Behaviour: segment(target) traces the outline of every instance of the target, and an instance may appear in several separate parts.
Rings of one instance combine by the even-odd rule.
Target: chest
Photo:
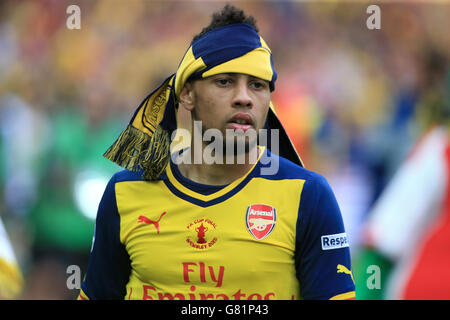
[[[295,273],[294,258],[299,199],[301,187],[293,184],[282,192],[278,189],[267,190],[266,186],[249,183],[242,191],[227,199],[204,207],[193,204],[171,193],[163,184],[155,185],[147,190],[140,189],[140,196],[133,198],[136,193],[127,189],[116,191],[118,207],[121,217],[121,239],[130,257],[132,269],[131,281],[154,288],[154,293],[183,292],[184,296],[201,292],[215,296],[223,294],[229,297],[238,291],[245,292],[247,297],[254,294],[262,298],[270,293],[277,294],[273,289],[285,290],[286,286],[295,287]]]

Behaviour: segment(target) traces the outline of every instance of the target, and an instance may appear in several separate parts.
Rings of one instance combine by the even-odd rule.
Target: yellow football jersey
[[[198,184],[183,177],[172,161],[158,181],[144,181],[140,172],[123,171],[116,174],[108,184],[99,207],[89,266],[80,294],[79,299],[132,299],[155,300],[171,299],[190,300],[220,299],[229,300],[322,299],[354,297],[354,285],[351,271],[349,247],[340,211],[331,189],[323,177],[264,150],[257,162],[246,175],[228,185],[214,186]],[[269,174],[263,170],[277,161],[278,171]]]

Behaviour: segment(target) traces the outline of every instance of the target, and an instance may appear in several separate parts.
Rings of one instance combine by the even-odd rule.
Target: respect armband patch
[[[349,247],[349,244],[346,233],[341,233],[337,234],[327,235],[321,236],[321,242],[322,250],[329,250],[342,248],[347,247]]]

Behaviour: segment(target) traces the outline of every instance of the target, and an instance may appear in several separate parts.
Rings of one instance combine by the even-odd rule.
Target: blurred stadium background
[[[139,102],[168,75],[174,72],[192,37],[209,23],[211,13],[225,4],[219,1],[159,1],[143,0],[121,1],[39,1],[0,1],[0,215],[23,278],[23,287],[3,296],[21,299],[73,299],[79,291],[66,288],[67,266],[79,265],[83,276],[86,272],[97,206],[108,179],[120,168],[101,156],[126,125]],[[381,30],[368,30],[366,24],[368,2],[229,1],[256,18],[261,33],[272,49],[278,78],[273,98],[276,109],[307,167],[324,175],[335,191],[350,239],[352,256],[356,260],[361,247],[362,227],[372,206],[417,139],[433,121],[433,109],[427,108],[426,97],[438,89],[429,85],[431,77],[445,81],[450,50],[450,2],[377,2],[381,9]],[[68,30],[66,8],[73,3],[81,8],[81,30]],[[1,255],[7,255],[5,246],[0,247]]]

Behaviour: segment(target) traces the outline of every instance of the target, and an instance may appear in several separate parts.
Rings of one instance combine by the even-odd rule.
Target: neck
[[[254,165],[260,155],[261,150],[256,145],[254,148],[244,155],[239,156],[234,156],[234,160],[223,158],[222,164],[217,162],[209,164],[202,160],[201,163],[195,159],[194,152],[188,152],[183,156],[186,161],[181,161],[178,167],[182,175],[186,178],[198,183],[210,185],[222,185],[229,184],[247,174]]]

